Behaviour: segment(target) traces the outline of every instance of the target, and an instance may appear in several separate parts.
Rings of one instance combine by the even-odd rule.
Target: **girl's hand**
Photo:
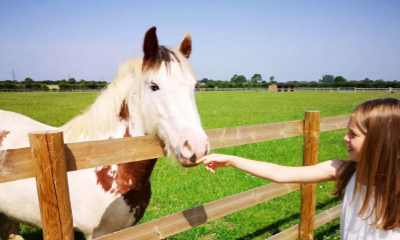
[[[196,161],[198,164],[202,162],[204,162],[206,169],[207,170],[213,173],[215,173],[216,169],[219,167],[228,167],[232,165],[232,162],[235,157],[235,156],[228,155],[222,154],[212,154],[207,156],[206,156]]]

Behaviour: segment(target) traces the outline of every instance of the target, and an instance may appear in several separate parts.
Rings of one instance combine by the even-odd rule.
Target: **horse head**
[[[176,49],[172,49],[159,45],[155,27],[149,29],[145,36],[143,46],[144,55],[142,66],[142,79],[140,91],[141,103],[141,109],[145,133],[158,135],[165,143],[169,155],[174,155],[183,167],[195,166],[195,160],[208,154],[210,147],[208,138],[202,127],[195,100],[195,87],[197,82],[193,71],[188,61],[192,48],[192,42],[190,33],[188,31]]]

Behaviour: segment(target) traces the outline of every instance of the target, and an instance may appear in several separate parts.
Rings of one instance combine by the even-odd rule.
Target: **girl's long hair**
[[[366,136],[362,148],[359,162],[355,162],[349,161],[342,165],[336,185],[337,189],[336,193],[342,198],[345,189],[352,175],[356,172],[356,180],[354,192],[354,196],[361,191],[361,188],[365,188],[365,194],[360,212],[358,214],[359,217],[368,218],[374,213],[376,217],[375,221],[372,225],[385,230],[389,230],[400,227],[400,100],[392,98],[385,98],[368,101],[356,107],[351,117],[364,135]],[[372,211],[367,213],[368,205],[372,205]]]

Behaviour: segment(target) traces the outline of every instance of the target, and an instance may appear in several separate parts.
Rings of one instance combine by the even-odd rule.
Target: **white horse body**
[[[65,143],[111,139],[152,134],[157,135],[165,141],[168,153],[175,156],[182,166],[186,167],[195,165],[194,161],[208,153],[209,143],[200,122],[194,98],[194,87],[196,83],[194,75],[186,59],[191,53],[191,38],[187,33],[177,51],[159,46],[154,27],[146,33],[144,45],[145,56],[143,60],[130,61],[120,66],[116,78],[100,96],[88,111],[58,129],[38,122],[20,114],[0,110],[0,150],[11,149],[29,147],[28,133],[41,130],[59,129],[63,130]],[[143,215],[151,197],[150,182],[150,175],[157,160],[157,159],[114,165],[71,172],[68,172],[68,178],[73,219],[75,229],[84,233],[87,240],[129,227],[138,222]],[[0,217],[0,236],[4,238],[19,234],[3,228],[14,221],[37,227],[42,227],[35,178],[0,184],[0,210],[4,216]],[[6,167],[5,154],[0,151],[0,172],[2,164]]]
[[[96,173],[94,168],[71,172],[68,172],[68,178],[74,225],[75,229],[84,233],[88,239],[99,236],[132,226],[136,221],[134,215],[124,201],[120,194],[113,194],[104,191],[100,185],[98,185]],[[33,178],[0,184],[0,211],[5,214],[19,221],[31,226],[42,228],[36,182],[37,181]],[[36,131],[45,130],[58,129],[53,127],[40,123],[25,116],[15,113],[0,110],[0,126],[9,126],[9,129],[18,129],[7,134],[0,149],[8,149],[29,147],[29,141],[27,133]],[[125,132],[125,127],[122,132],[117,132],[109,136],[119,136],[123,137]],[[118,165],[112,165],[111,168],[116,169]],[[121,130],[121,125],[117,129]],[[5,120],[9,122],[4,124]],[[70,142],[66,139],[66,143]]]

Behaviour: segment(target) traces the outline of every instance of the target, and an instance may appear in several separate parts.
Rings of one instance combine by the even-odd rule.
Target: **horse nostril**
[[[197,158],[196,154],[193,154],[191,158],[190,157],[190,162],[194,163],[195,162]]]
[[[192,151],[192,147],[189,142],[190,141],[185,141],[184,146],[184,148],[186,148],[190,151]]]

